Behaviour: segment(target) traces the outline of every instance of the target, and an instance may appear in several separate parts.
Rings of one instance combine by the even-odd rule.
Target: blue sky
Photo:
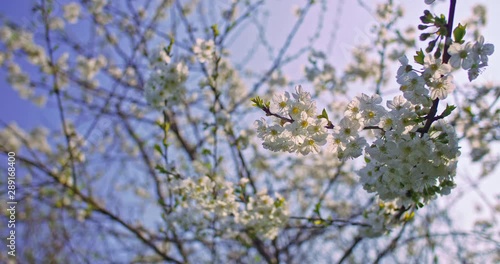
[[[22,127],[26,127],[31,128],[38,125],[45,125],[51,118],[52,113],[48,115],[46,111],[19,97],[17,92],[6,82],[4,68],[0,72],[0,120],[10,124],[11,121],[15,121]],[[22,25],[28,25],[30,18],[30,9],[32,1],[24,0],[18,1],[4,1],[0,7],[0,14]]]

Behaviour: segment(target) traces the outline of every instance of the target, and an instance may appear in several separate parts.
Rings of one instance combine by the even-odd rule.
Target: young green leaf
[[[161,148],[157,143],[156,145],[155,143],[154,148],[159,154],[163,155],[163,152]]]
[[[466,25],[463,25],[459,23],[457,27],[455,28],[453,32],[454,40],[457,43],[463,43],[464,41],[463,39],[466,33]]]
[[[424,60],[425,56],[423,51],[422,50],[421,48],[420,51],[417,51],[415,56],[414,57],[415,62],[422,65],[424,64]]]
[[[450,115],[455,108],[456,110],[456,106],[452,105],[447,105],[446,108],[441,115],[443,118]]]
[[[211,26],[212,31],[215,39],[217,37],[221,34],[220,33],[218,29],[218,26],[219,25],[215,24]]]

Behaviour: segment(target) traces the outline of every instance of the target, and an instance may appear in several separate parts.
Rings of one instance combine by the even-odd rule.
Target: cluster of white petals
[[[371,224],[368,226],[362,226],[359,230],[360,235],[364,237],[378,237],[391,231],[392,228],[397,225],[397,216],[401,208],[397,206],[396,202],[385,202],[380,200],[371,208],[370,208],[363,213],[364,222]]]
[[[445,99],[455,88],[453,81],[453,77],[450,73],[452,67],[448,64],[443,64],[441,59],[437,59],[429,53],[424,59],[422,72],[417,71],[409,64],[406,56],[401,57],[399,60],[401,64],[398,70],[396,80],[401,85],[400,89],[403,93],[405,98],[414,104],[421,104],[425,106],[430,106],[429,93],[430,91],[430,99]]]
[[[202,39],[196,39],[196,43],[195,44],[192,48],[193,52],[200,63],[210,62],[214,57],[215,47],[214,41],[210,40],[206,41]]]
[[[191,178],[174,180],[170,182],[173,192],[179,197],[176,202],[176,207],[173,214],[169,215],[168,218],[180,225],[187,227],[195,223],[183,223],[191,220],[196,221],[195,213],[199,213],[204,218],[209,218],[216,217],[221,221],[225,223],[225,228],[232,229],[241,228],[248,230],[261,237],[271,239],[276,237],[280,228],[284,226],[288,219],[288,208],[284,199],[278,195],[275,199],[268,195],[266,191],[250,196],[245,199],[243,192],[247,181],[243,180],[239,183],[239,188],[235,188],[231,182],[213,179],[206,176],[196,179]]]
[[[81,8],[79,4],[75,2],[73,2],[63,6],[64,14],[64,18],[71,24],[77,23],[79,16],[80,16]]]
[[[163,49],[157,49],[152,54],[150,60],[154,68],[145,85],[144,91],[147,102],[154,108],[160,110],[165,109],[173,104],[179,103],[185,91],[185,84],[189,73],[188,68],[184,62],[170,63],[170,58]]]
[[[47,140],[48,132],[46,128],[42,127],[37,127],[30,131],[26,132],[15,123],[11,123],[0,131],[0,146],[1,146],[8,150],[16,152],[20,151],[21,147],[24,146],[28,147],[31,151],[36,150],[45,153],[51,153],[51,148]]]
[[[387,102],[386,107],[382,106],[382,98],[377,94],[370,96],[363,94],[354,98],[348,105],[344,115],[334,127],[324,112],[317,117],[315,102],[311,100],[311,94],[304,92],[299,85],[293,94],[286,93],[276,95],[272,102],[254,101],[268,116],[273,116],[274,124],[268,124],[264,118],[256,121],[258,137],[262,139],[264,148],[274,151],[296,152],[305,155],[312,152],[318,153],[327,140],[329,150],[342,160],[360,157],[364,153],[366,165],[358,171],[360,182],[368,192],[376,193],[383,202],[395,202],[398,207],[407,208],[413,205],[421,207],[441,195],[447,195],[455,186],[454,177],[456,173],[457,161],[460,154],[457,136],[454,128],[441,120],[452,111],[453,107],[445,110],[446,114],[440,117],[432,116],[434,124],[423,129],[434,99],[445,99],[455,88],[451,73],[453,68],[462,68],[469,71],[469,80],[476,78],[479,69],[487,65],[488,58],[494,51],[493,44],[485,44],[482,36],[477,42],[464,44],[454,43],[449,47],[450,63],[446,63],[430,54],[419,54],[419,62],[423,67],[419,70],[414,69],[406,56],[401,57],[396,79],[403,94],[395,97]],[[359,134],[364,130],[376,131],[376,139],[369,143],[364,135]],[[334,129],[330,136],[327,132],[327,128]]]
[[[171,58],[167,53],[166,48],[163,46],[158,46],[157,48],[153,49],[149,55],[149,62],[152,67],[160,67],[165,64],[169,64],[171,62]]]
[[[448,194],[451,188],[455,187],[454,180],[457,159],[460,154],[457,137],[453,128],[440,120],[433,127],[429,133],[423,134],[415,132],[420,127],[419,117],[416,113],[422,106],[413,104],[400,95],[387,102],[387,109],[381,105],[383,99],[376,94],[372,96],[363,94],[354,99],[349,103],[342,119],[334,128],[329,141],[328,148],[337,155],[339,159],[357,158],[365,153],[366,166],[359,171],[360,181],[368,192],[376,192],[383,201],[397,201],[399,205],[408,206],[413,203],[425,203],[436,198],[436,194]],[[292,117],[294,122],[277,123],[273,125],[267,125],[264,120],[258,120],[258,136],[263,139],[263,146],[274,151],[298,152],[304,154],[319,151],[319,147],[312,150],[301,151],[308,137],[308,125],[313,122],[321,133],[321,140],[326,139],[325,122],[321,123],[312,117],[315,112],[314,104],[306,94],[299,89],[293,96],[293,101],[287,93],[275,97],[274,101],[275,111],[281,115],[286,115]],[[369,129],[380,131],[380,137],[370,144],[360,132]],[[302,136],[300,140],[296,140],[296,136]],[[293,133],[299,130],[303,133]]]
[[[468,71],[468,76],[470,81],[471,81],[477,78],[482,68],[486,67],[488,64],[488,56],[492,55],[494,51],[494,45],[489,43],[484,44],[484,38],[482,35],[477,42],[468,42],[465,44],[457,43],[453,43],[449,48],[448,52],[451,56],[449,61],[451,66],[454,68],[461,68]]]
[[[286,119],[276,117],[273,124],[268,124],[264,118],[256,121],[258,137],[262,139],[264,148],[274,151],[281,151],[296,152],[305,155],[311,153],[319,153],[321,146],[326,145],[327,133],[327,119],[317,117],[315,102],[311,100],[311,96],[308,92],[304,92],[301,86],[297,86],[295,92],[291,95],[287,92],[274,96],[270,111],[277,114]]]
[[[360,181],[367,192],[376,192],[383,201],[397,201],[398,205],[407,207],[413,204],[423,205],[436,198],[437,194],[444,195],[449,194],[451,189],[455,186],[454,177],[456,173],[457,159],[460,154],[457,137],[452,127],[439,120],[430,132],[421,136],[419,133],[401,133],[394,131],[387,131],[383,137],[379,138],[365,149],[365,156],[366,166],[359,171]]]
[[[77,63],[76,67],[82,78],[83,79],[87,81],[93,81],[96,75],[101,69],[107,65],[107,60],[105,56],[101,55],[95,58],[87,58],[83,56],[79,55],[77,57]]]
[[[208,176],[204,176],[196,180],[189,178],[177,181],[172,183],[174,193],[178,194],[181,199],[178,200],[178,204],[183,208],[187,208],[191,206],[200,206],[206,214],[213,213],[219,216],[224,217],[232,215],[237,211],[238,205],[236,201],[236,197],[232,183],[223,181],[219,182],[213,181]]]
[[[18,92],[22,98],[28,99],[34,102],[38,105],[43,105],[46,100],[45,96],[37,95],[34,91],[30,76],[22,70],[20,66],[13,60],[13,54],[19,50],[25,54],[28,62],[38,67],[41,72],[50,74],[53,68],[48,64],[49,60],[45,52],[44,47],[35,43],[34,40],[33,33],[27,31],[19,28],[15,28],[8,25],[3,25],[0,29],[0,40],[2,41],[6,48],[0,55],[0,65],[5,65],[8,71],[7,80]]]

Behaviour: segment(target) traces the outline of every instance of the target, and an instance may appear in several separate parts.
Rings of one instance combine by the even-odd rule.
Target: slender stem
[[[56,94],[57,105],[59,112],[59,116],[61,123],[63,132],[65,137],[67,150],[68,152],[71,172],[73,190],[77,188],[77,179],[73,151],[74,148],[71,147],[71,138],[66,119],[61,97],[60,89],[57,74],[58,74],[58,70],[54,62],[54,49],[52,45],[50,34],[49,19],[49,12],[47,9],[47,3],[43,0],[42,1],[42,14],[44,22],[45,38],[46,43],[49,56],[49,64],[53,72],[52,76],[53,82],[53,89],[55,96]],[[65,168],[67,163],[63,165],[62,171]]]
[[[453,29],[453,24],[456,6],[456,0],[450,0],[450,7],[448,17],[447,31],[446,42],[444,47],[443,58],[443,63],[448,63],[449,59],[450,59],[451,55],[449,55],[448,51],[451,41],[451,37]]]
[[[450,7],[448,17],[447,32],[443,54],[443,64],[448,63],[450,56],[448,53],[448,51],[451,41],[451,36],[453,29],[453,22],[455,13],[456,5],[456,0],[450,0]],[[420,132],[422,135],[428,132],[433,122],[437,120],[436,116],[439,104],[439,100],[437,97],[433,102],[432,106],[426,118],[427,120],[423,128],[418,129],[417,132]]]
[[[338,264],[340,264],[344,262],[352,253],[355,247],[361,242],[363,238],[361,237],[356,237],[350,247],[347,249],[342,257],[338,262]]]
[[[395,249],[397,246],[398,241],[400,240],[403,234],[408,223],[409,222],[405,222],[403,226],[398,234],[391,242],[383,251],[379,253],[377,257],[373,263],[376,264],[380,263],[380,262],[382,259],[384,257]]]

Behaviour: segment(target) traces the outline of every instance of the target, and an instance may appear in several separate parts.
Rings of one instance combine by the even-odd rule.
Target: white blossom
[[[326,130],[327,120],[317,118],[315,102],[312,101],[309,93],[303,91],[301,87],[297,86],[295,92],[291,95],[287,92],[276,95],[273,99],[270,109],[288,120],[276,118],[273,125],[268,125],[264,119],[258,120],[256,122],[258,137],[262,139],[264,148],[274,151],[283,151],[300,153],[304,155],[311,153],[319,153],[320,147],[326,144],[328,134]]]
[[[466,45],[463,45],[459,43],[454,43],[449,47],[448,52],[451,56],[449,60],[450,65],[454,68],[458,68],[462,67],[464,70],[468,70],[473,65],[474,61],[473,55],[471,51],[473,47],[471,43],[467,43]]]
[[[64,14],[64,18],[71,24],[73,24],[77,23],[79,16],[80,16],[81,8],[79,4],[75,2],[72,2],[68,4],[63,6]]]
[[[211,61],[214,57],[215,51],[215,45],[213,40],[210,40],[206,41],[202,39],[196,39],[196,42],[192,49],[193,49],[193,53],[194,53],[200,63],[203,63]]]
[[[179,103],[185,91],[184,85],[188,76],[188,67],[182,62],[177,62],[179,63],[163,64],[160,66],[156,67],[145,84],[144,92],[147,102],[154,108],[160,110],[169,107],[173,104]]]

